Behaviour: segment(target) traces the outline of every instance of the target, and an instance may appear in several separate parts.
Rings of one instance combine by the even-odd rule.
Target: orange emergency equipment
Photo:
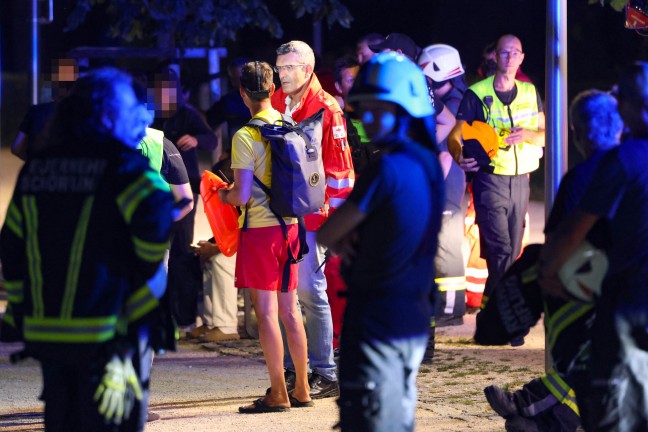
[[[465,220],[465,235],[468,240],[470,250],[466,267],[466,302],[468,307],[480,307],[485,286],[488,275],[488,271],[486,261],[481,257],[480,250],[480,240],[478,227],[475,221],[475,211],[471,184],[469,184],[468,191],[470,199]]]
[[[215,174],[209,171],[205,170],[202,175],[200,186],[200,193],[203,200],[204,210],[214,236],[217,245],[220,250],[225,256],[230,257],[236,253],[238,246],[240,228],[238,222],[239,215],[237,209],[232,205],[222,203],[218,197],[218,190],[222,188],[227,188],[228,184]]]
[[[462,126],[463,154],[464,158],[474,158],[480,167],[489,165],[491,160],[498,153],[498,139],[496,131],[489,124],[476,120],[471,123],[464,122]]]

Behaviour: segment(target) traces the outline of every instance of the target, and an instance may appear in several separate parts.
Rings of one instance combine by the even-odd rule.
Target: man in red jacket
[[[326,291],[327,285],[323,267],[325,249],[315,242],[315,233],[331,212],[342,204],[352,189],[355,177],[341,108],[333,97],[322,89],[320,82],[314,73],[315,59],[313,51],[306,43],[299,41],[291,41],[280,46],[276,51],[277,55],[275,70],[279,75],[281,86],[273,95],[271,99],[273,107],[279,111],[289,115],[298,122],[312,115],[321,109],[325,108],[322,143],[322,155],[327,187],[325,206],[317,213],[306,216],[307,240],[310,251],[300,263],[298,289],[298,296],[306,314],[307,321],[308,349],[310,366],[313,371],[310,381],[311,397],[316,399],[337,396],[339,392],[332,347],[333,332],[331,313]],[[294,382],[294,374],[290,356],[285,356],[287,386],[289,391]]]

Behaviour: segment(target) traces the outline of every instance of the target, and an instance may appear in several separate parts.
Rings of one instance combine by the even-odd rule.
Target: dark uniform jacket
[[[0,329],[2,339],[23,339],[30,354],[37,358],[71,362],[82,362],[95,355],[98,349],[139,322],[157,308],[164,285],[149,283],[165,254],[171,222],[172,197],[167,186],[140,153],[114,141],[101,141],[89,139],[83,142],[49,148],[33,157],[21,170],[0,236],[0,253],[8,298],[8,308]]]

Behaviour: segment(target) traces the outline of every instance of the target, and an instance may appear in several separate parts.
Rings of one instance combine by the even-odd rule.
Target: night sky
[[[324,64],[330,66],[336,57],[353,49],[357,38],[368,32],[390,33],[399,32],[408,34],[422,47],[435,43],[448,43],[459,49],[470,80],[479,62],[483,47],[503,33],[515,33],[522,41],[526,54],[522,68],[543,91],[544,86],[545,16],[546,2],[538,0],[343,0],[355,18],[350,29],[323,27]],[[614,81],[619,67],[635,59],[648,59],[648,39],[623,27],[624,15],[606,7],[588,5],[586,0],[570,0],[568,4],[569,96],[588,87],[608,88]],[[3,0],[1,35],[3,76],[11,75],[11,80],[20,83],[29,67],[29,2],[22,0]],[[82,28],[70,33],[63,33],[64,18],[74,0],[54,0],[56,8],[55,23],[41,27],[42,37],[42,62],[48,61],[51,56],[66,51],[75,46],[102,45],[116,45],[120,43],[105,36],[107,21],[105,15],[94,12]],[[267,33],[251,30],[241,33],[237,41],[225,44],[231,56],[242,55],[274,61],[274,48],[284,41],[297,38],[312,43],[311,17],[295,20],[286,0],[267,0],[270,10],[281,19],[285,36],[280,40],[271,39]],[[3,80],[3,103],[7,100],[6,94],[15,83],[7,85]],[[7,125],[6,110],[3,110],[3,124]],[[9,120],[9,128],[15,120]]]

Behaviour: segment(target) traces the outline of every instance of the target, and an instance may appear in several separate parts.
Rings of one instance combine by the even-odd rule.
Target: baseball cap
[[[367,45],[374,52],[379,53],[386,49],[389,49],[395,51],[399,50],[406,56],[410,58],[410,60],[415,61],[419,50],[415,42],[407,35],[400,33],[391,33],[381,42]]]

